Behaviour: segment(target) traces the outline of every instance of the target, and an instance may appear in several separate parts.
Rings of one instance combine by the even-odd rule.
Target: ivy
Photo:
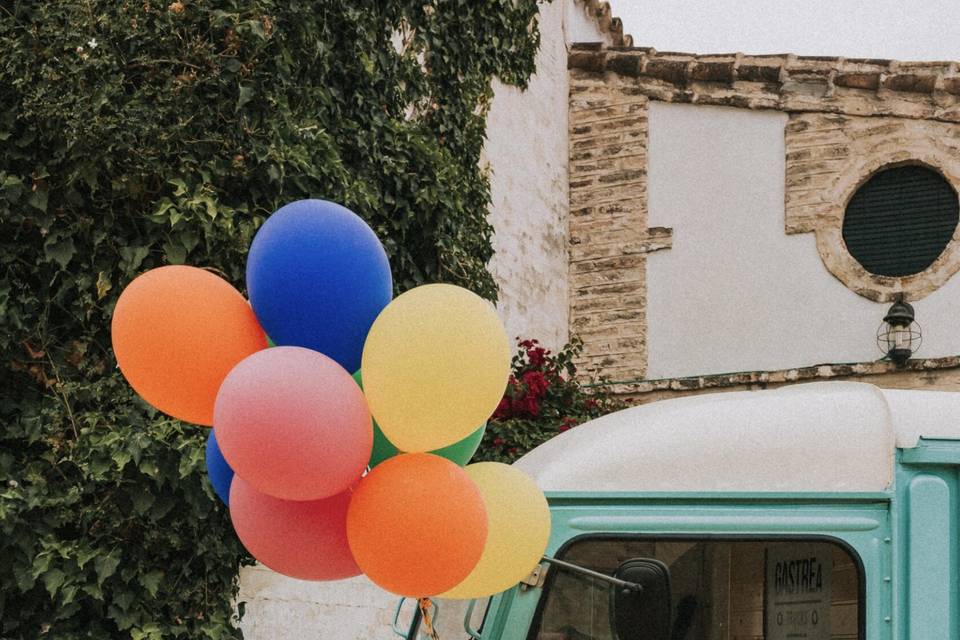
[[[203,476],[204,430],[167,419],[139,401],[116,371],[108,330],[117,295],[136,274],[167,263],[187,263],[214,269],[242,289],[246,250],[258,226],[278,205],[315,196],[341,202],[365,218],[387,246],[398,291],[433,280],[457,283],[494,300],[497,291],[486,266],[491,255],[488,180],[479,163],[493,76],[522,88],[531,73],[538,40],[535,0],[377,0],[366,2],[275,0],[70,0],[46,2],[0,0],[0,349],[0,638],[239,638],[233,605],[240,563],[248,561]]]

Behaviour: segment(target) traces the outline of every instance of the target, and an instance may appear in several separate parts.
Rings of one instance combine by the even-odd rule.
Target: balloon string
[[[418,603],[425,629],[425,630],[431,640],[440,640],[439,636],[434,628],[430,613],[432,602],[429,598],[419,598]]]

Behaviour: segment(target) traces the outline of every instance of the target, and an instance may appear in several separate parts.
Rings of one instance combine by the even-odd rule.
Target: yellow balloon
[[[463,582],[437,597],[443,598],[468,599],[484,597],[498,593],[513,586],[530,573],[539,562],[547,546],[551,524],[550,512],[544,494],[529,477],[514,467],[497,462],[483,462],[469,465],[464,468],[480,489],[488,513],[488,534],[486,544],[477,565]]]
[[[490,416],[503,396],[510,370],[510,348],[504,328],[491,304],[466,289],[447,284],[430,284],[412,289],[394,299],[379,315],[368,333],[362,355],[364,389],[370,410],[386,437],[402,452],[421,452],[442,448],[465,438]]]

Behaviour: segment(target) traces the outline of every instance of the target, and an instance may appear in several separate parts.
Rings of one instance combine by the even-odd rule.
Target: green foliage
[[[230,600],[242,550],[232,533],[227,512],[215,501],[203,474],[203,430],[153,415],[136,404],[122,379],[101,374],[96,381],[49,379],[50,401],[38,390],[28,389],[18,400],[6,396],[0,409],[4,419],[0,468],[4,484],[0,485],[0,580],[0,637],[7,638],[151,638],[174,637],[209,638],[235,637]],[[86,363],[76,358],[80,372],[95,374]],[[37,360],[48,359],[48,353],[34,351]],[[104,358],[95,356],[93,368],[98,369]],[[32,373],[44,375],[39,366]]]
[[[381,237],[391,258],[398,290],[437,280],[460,284],[492,299],[497,292],[485,266],[490,256],[489,186],[479,163],[492,76],[522,86],[531,72],[538,39],[535,0],[380,0],[369,2],[275,0],[115,1],[100,0],[41,2],[0,0],[0,338],[0,638],[239,638],[231,614],[242,550],[202,474],[204,430],[167,420],[139,402],[118,375],[110,348],[109,323],[118,293],[143,270],[169,263],[187,263],[216,270],[242,288],[246,250],[257,227],[278,205],[307,196],[339,201],[362,215]]]
[[[539,345],[537,340],[518,340],[518,350],[512,360],[512,371],[505,395],[490,421],[476,459],[497,461],[510,463],[547,440],[586,421],[626,407],[624,403],[615,397],[597,389],[588,391],[576,377],[575,359],[582,349],[582,343],[577,337],[555,354]]]

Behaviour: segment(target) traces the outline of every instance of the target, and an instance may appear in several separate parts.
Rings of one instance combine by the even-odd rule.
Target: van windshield
[[[615,538],[583,538],[570,545],[561,556],[563,560],[610,575],[627,559],[644,558],[659,560],[669,569],[671,630],[669,640],[802,639],[811,640],[860,639],[863,604],[860,561],[843,545],[822,539],[762,540]],[[612,589],[609,583],[551,566],[544,596],[527,640],[619,640],[612,627]]]

